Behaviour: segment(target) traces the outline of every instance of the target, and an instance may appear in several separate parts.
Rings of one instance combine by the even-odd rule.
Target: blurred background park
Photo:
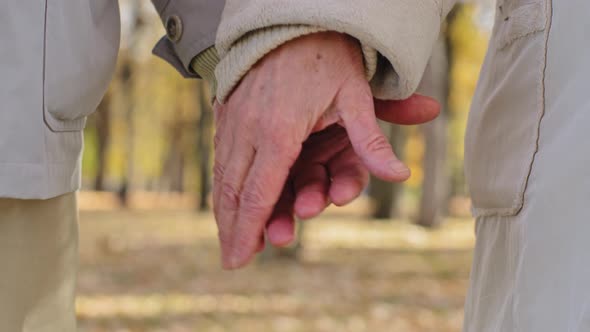
[[[211,212],[211,187],[213,116],[210,107],[211,94],[206,82],[184,79],[167,64],[151,55],[151,48],[164,33],[157,16],[147,1],[121,0],[123,33],[117,73],[98,111],[89,118],[85,133],[86,145],[83,161],[83,189],[80,195],[81,219],[81,253],[77,310],[82,332],[282,331],[286,332],[343,331],[460,331],[462,323],[463,302],[468,284],[474,228],[463,173],[463,140],[467,116],[492,27],[494,13],[493,2],[467,3],[456,6],[445,25],[419,91],[437,98],[445,108],[438,120],[419,127],[384,126],[398,155],[410,165],[414,174],[406,184],[395,185],[373,180],[364,197],[346,208],[330,208],[322,218],[301,223],[298,243],[286,250],[267,249],[253,265],[240,272],[223,272],[220,267],[215,225]]]

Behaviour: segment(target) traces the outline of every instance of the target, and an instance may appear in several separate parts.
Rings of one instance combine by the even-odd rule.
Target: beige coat
[[[523,332],[590,331],[590,260],[590,205],[590,97],[588,78],[590,74],[590,2],[586,0],[498,0],[495,26],[468,123],[466,142],[466,173],[477,221],[477,244],[469,294],[466,304],[465,332]],[[218,96],[222,102],[252,63],[285,41],[321,28],[344,32],[356,37],[364,47],[378,51],[377,61],[365,59],[369,66],[376,67],[371,83],[375,96],[385,98],[404,98],[414,92],[422,75],[443,18],[454,2],[445,0],[378,0],[366,1],[344,0],[228,0],[216,42],[222,60],[217,69]]]
[[[0,198],[45,199],[76,190],[80,183],[80,163],[86,117],[95,110],[109,83],[115,64],[119,46],[119,10],[117,0],[19,0],[3,2],[0,6],[0,97],[2,104],[0,111]],[[193,57],[214,44],[215,34],[223,7],[223,1],[197,0],[152,0],[174,40],[162,39],[155,51],[178,68],[186,76],[196,76],[187,69]]]
[[[219,86],[218,97],[223,100],[251,65],[266,53],[286,40],[302,34],[314,32],[317,27],[344,32],[358,38],[365,48],[376,50],[386,61],[366,61],[376,67],[370,79],[374,95],[379,98],[398,99],[409,97],[417,88],[440,30],[441,23],[453,4],[454,0],[428,1],[404,0],[395,1],[379,0],[368,3],[351,0],[326,1],[306,0],[229,0],[226,5],[217,40],[217,46],[221,59],[217,72]],[[471,186],[476,215],[513,215],[522,208],[526,184],[537,148],[540,120],[544,111],[543,96],[550,4],[549,0],[502,0],[498,6],[496,25],[471,115],[466,142],[467,178]],[[524,111],[537,107],[536,112]]]

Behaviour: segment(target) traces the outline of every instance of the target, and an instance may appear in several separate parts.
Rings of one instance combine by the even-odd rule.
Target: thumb
[[[336,108],[346,129],[353,148],[364,164],[371,173],[380,178],[387,181],[404,181],[408,179],[410,175],[410,171],[408,167],[399,160],[394,153],[389,141],[380,128],[377,122],[372,94],[369,86],[367,82],[363,80],[356,82],[351,82],[344,85],[336,98],[335,103]]]
[[[415,94],[409,98],[404,100],[397,100],[393,101],[387,100],[381,100],[375,99],[375,111],[376,115],[380,120],[401,125],[413,125],[420,124],[432,121],[439,115],[441,107],[437,100],[431,97]]]

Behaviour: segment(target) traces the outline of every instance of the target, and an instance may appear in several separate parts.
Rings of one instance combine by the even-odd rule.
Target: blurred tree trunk
[[[120,74],[121,88],[121,92],[125,113],[125,119],[127,126],[125,145],[126,157],[127,155],[124,177],[119,193],[119,197],[122,205],[127,206],[134,176],[135,164],[134,166],[135,146],[135,127],[134,114],[135,109],[134,86],[135,83],[134,74],[135,67],[132,58],[138,43],[137,38],[139,30],[143,27],[144,23],[141,16],[140,9],[140,0],[133,0],[130,6],[131,10],[131,25],[129,29],[129,41],[126,50],[120,58],[122,62]]]
[[[184,125],[182,117],[182,110],[180,105],[177,105],[175,114],[171,125],[168,130],[169,143],[168,144],[167,152],[163,167],[162,175],[164,184],[164,187],[167,191],[183,193],[184,191],[185,160],[183,139]]]
[[[457,29],[451,29],[452,26],[458,23],[460,13],[464,11],[464,6],[471,6],[472,4],[467,5],[462,2],[456,5],[447,17],[446,24],[447,28],[445,34],[445,38],[447,49],[447,59],[450,68],[455,62],[455,54],[461,50],[456,49],[450,32]],[[463,162],[458,165],[456,165],[450,169],[450,182],[449,195],[450,197],[461,196],[468,196],[463,167]],[[484,1],[490,8],[494,7],[493,1]],[[451,121],[453,121],[452,116],[453,112],[449,112],[447,117]],[[449,90],[451,90],[452,86],[449,86]]]
[[[424,159],[424,174],[419,214],[416,223],[426,227],[435,227],[442,224],[448,202],[450,182],[447,166],[447,117],[446,113],[449,89],[449,66],[446,40],[442,34],[435,47],[431,58],[418,91],[423,94],[436,98],[440,103],[442,108],[440,116],[435,120],[423,126],[425,144]]]
[[[209,96],[207,92],[208,86],[202,82],[198,82],[197,88],[199,101],[200,117],[198,122],[197,135],[197,150],[199,170],[199,198],[198,207],[200,211],[205,211],[209,210],[208,196],[211,191],[211,181],[212,177],[211,164],[211,157],[213,150],[212,142],[214,134],[214,127],[213,112],[210,105]]]
[[[96,174],[94,182],[94,191],[105,191],[105,179],[108,161],[108,155],[107,150],[109,142],[110,134],[111,97],[112,98],[110,90],[104,97],[98,107],[98,110],[95,116],[95,120],[97,143],[97,163]]]
[[[369,195],[372,199],[374,206],[372,213],[372,218],[382,220],[388,220],[393,218],[399,216],[399,202],[403,192],[403,184],[387,182],[372,176],[369,191]],[[405,131],[400,126],[381,123],[382,130],[388,137],[393,148],[397,156],[402,160],[404,155],[407,136]]]
[[[126,207],[129,201],[128,197],[134,172],[134,164],[135,146],[134,142],[135,134],[134,117],[133,74],[133,65],[129,55],[124,55],[122,61],[122,68],[120,76],[120,79],[122,83],[121,90],[125,114],[125,121],[127,126],[125,136],[125,150],[126,156],[124,178],[119,193],[121,205]]]

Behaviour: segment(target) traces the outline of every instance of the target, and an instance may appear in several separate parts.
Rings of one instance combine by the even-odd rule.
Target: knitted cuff
[[[192,70],[209,83],[213,94],[217,89],[217,82],[215,76],[215,69],[219,62],[219,59],[217,51],[214,47],[210,47],[193,58],[191,65]]]
[[[319,32],[328,31],[324,28],[304,25],[286,25],[282,26],[275,26],[258,30],[247,34],[231,47],[230,51],[221,59],[215,71],[215,75],[217,79],[217,100],[221,103],[225,102],[228,97],[240,81],[255,64],[266,55],[275,49],[287,42],[302,36]],[[370,81],[377,69],[378,55],[376,49],[362,45],[362,49],[364,56],[367,78]],[[200,74],[198,70],[195,71]]]

